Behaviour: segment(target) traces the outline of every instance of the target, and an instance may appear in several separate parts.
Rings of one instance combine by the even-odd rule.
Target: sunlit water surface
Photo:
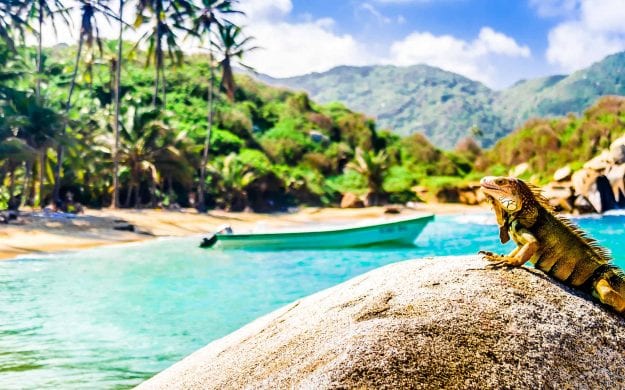
[[[480,249],[502,252],[510,250],[510,244],[504,247],[496,241],[498,236],[493,215],[440,216],[424,230],[414,248],[392,248],[267,252],[204,250],[197,247],[199,238],[170,239],[70,253],[0,262],[0,389],[25,388],[127,388],[137,384],[209,342],[225,335],[260,316],[292,301],[386,264],[418,257],[473,254]],[[617,215],[576,219],[577,223],[613,251],[617,264],[625,265],[625,215]]]

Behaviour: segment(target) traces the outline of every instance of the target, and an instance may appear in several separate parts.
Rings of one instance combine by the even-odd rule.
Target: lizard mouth
[[[499,190],[499,188],[498,187],[487,182],[483,182],[485,183],[480,183],[482,189],[493,190]]]

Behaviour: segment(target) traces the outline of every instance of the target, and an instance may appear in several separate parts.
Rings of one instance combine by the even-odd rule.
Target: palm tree
[[[232,63],[235,58],[238,59],[238,64],[246,68],[252,69],[241,63],[244,53],[257,49],[257,47],[246,47],[254,38],[252,37],[243,37],[242,31],[241,27],[235,25],[230,23],[223,25],[219,25],[218,32],[218,42],[216,45],[219,49],[223,58],[220,62],[222,70],[222,84],[230,101],[234,101],[234,95],[236,87],[232,69]]]
[[[388,168],[388,156],[383,150],[376,154],[374,151],[365,151],[359,147],[357,147],[354,161],[350,162],[346,165],[346,169],[352,170],[358,173],[365,178],[369,190],[368,199],[369,205],[378,205],[380,196],[383,192],[382,185],[385,174]]]
[[[21,92],[16,92],[9,96],[8,104],[5,108],[5,114],[14,118],[15,122],[13,125],[15,136],[24,140],[32,149],[36,150],[38,157],[38,179],[39,185],[37,197],[39,205],[43,207],[45,178],[44,173],[47,169],[48,165],[47,154],[48,149],[58,143],[63,128],[66,120],[52,108],[46,106],[46,103],[34,96]]]
[[[256,173],[250,168],[237,159],[237,154],[231,153],[219,164],[210,167],[212,172],[215,176],[219,192],[223,197],[223,206],[228,211],[241,211],[247,207],[248,201],[246,189],[257,177]]]
[[[41,90],[41,76],[43,72],[42,39],[43,26],[44,20],[48,18],[51,20],[53,28],[56,34],[56,16],[58,15],[62,18],[66,25],[70,25],[70,20],[69,9],[65,7],[62,0],[36,0],[31,2],[26,1],[22,4],[29,18],[36,18],[38,27],[36,31],[38,44],[37,47],[37,57],[36,64],[37,68],[36,89],[36,94],[37,98],[40,98]]]
[[[16,32],[20,37],[23,42],[24,36],[25,30],[30,28],[26,20],[21,17],[19,10],[23,9],[24,6],[28,4],[28,0],[4,0],[0,2],[0,37],[12,52],[16,52],[14,37]]]
[[[157,97],[159,93],[159,82],[161,82],[162,96],[162,106],[166,107],[166,82],[164,62],[165,49],[172,61],[179,63],[182,59],[182,51],[177,41],[176,30],[181,30],[188,31],[184,26],[187,17],[194,14],[195,7],[192,0],[137,0],[135,27],[139,27],[147,20],[149,15],[153,20],[153,26],[151,30],[146,32],[139,40],[136,45],[147,40],[148,44],[147,59],[146,67],[153,59],[155,66],[155,71],[153,105],[157,108]],[[166,50],[163,45],[163,39],[167,43]]]
[[[206,211],[205,197],[206,179],[206,167],[208,160],[208,154],[210,147],[210,141],[213,122],[213,102],[214,70],[212,48],[214,44],[212,37],[214,25],[221,26],[224,22],[224,18],[227,14],[238,13],[242,12],[233,9],[232,7],[236,0],[202,0],[202,3],[193,22],[193,26],[192,30],[197,37],[208,43],[209,51],[209,71],[208,94],[207,98],[208,104],[208,121],[200,168],[200,177],[198,189],[197,209],[202,212]]]
[[[186,133],[175,134],[173,130],[163,119],[159,110],[152,108],[139,108],[131,104],[124,114],[124,119],[120,134],[121,142],[119,151],[120,163],[129,171],[129,178],[128,189],[125,206],[129,206],[134,193],[134,206],[139,208],[141,184],[146,181],[149,185],[149,191],[154,205],[157,187],[161,182],[162,173],[168,176],[176,176],[183,180],[192,175],[188,168],[183,146]]]
[[[93,51],[94,43],[97,44],[100,53],[102,53],[102,44],[97,23],[96,16],[101,15],[110,22],[110,18],[119,19],[107,5],[108,0],[77,0],[80,4],[81,14],[81,19],[75,63],[65,108],[67,114],[71,107],[71,102],[72,96],[76,83],[76,79],[79,67],[82,50],[84,44],[88,46],[89,51]],[[59,143],[57,150],[57,163],[54,175],[55,180],[53,194],[53,199],[55,202],[59,201],[60,183],[60,177],[63,161],[63,144]],[[87,61],[87,76],[90,84],[93,77],[92,76],[92,61]]]

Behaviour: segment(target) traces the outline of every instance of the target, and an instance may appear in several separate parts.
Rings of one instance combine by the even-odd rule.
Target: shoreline
[[[302,208],[292,213],[261,214],[250,212],[228,212],[216,210],[201,215],[192,209],[176,211],[153,209],[85,210],[85,213],[77,216],[48,216],[38,212],[23,213],[21,224],[12,223],[0,226],[0,261],[19,258],[32,254],[46,254],[81,250],[104,246],[145,241],[160,237],[181,237],[191,235],[198,235],[214,231],[223,224],[229,224],[235,230],[249,230],[255,227],[270,228],[281,228],[303,226],[312,223],[335,223],[393,216],[384,213],[385,207],[374,207],[354,209],[326,208]],[[400,216],[427,213],[438,215],[461,214],[488,212],[488,207],[445,203],[424,203],[415,208],[400,208]],[[120,224],[132,224],[136,232],[114,230]]]

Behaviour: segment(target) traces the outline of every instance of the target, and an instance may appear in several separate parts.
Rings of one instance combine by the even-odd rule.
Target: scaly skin
[[[481,188],[492,205],[496,215],[500,231],[500,241],[505,244],[511,237],[517,246],[509,255],[499,255],[488,252],[481,251],[485,258],[494,262],[493,267],[508,266],[519,267],[529,261],[537,268],[558,280],[571,286],[591,293],[602,302],[621,314],[625,314],[625,273],[612,264],[609,253],[567,220],[556,215],[544,197],[540,194],[539,189],[515,178],[488,176],[481,180]]]

